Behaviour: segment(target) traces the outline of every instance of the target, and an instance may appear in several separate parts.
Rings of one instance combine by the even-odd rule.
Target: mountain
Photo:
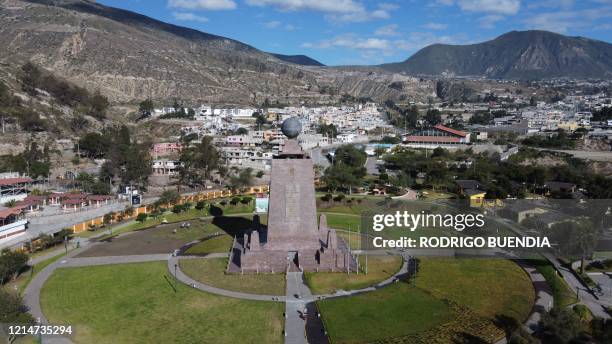
[[[306,61],[307,57],[289,58],[290,62],[235,40],[165,23],[137,13],[106,6],[87,0],[0,0],[0,80],[13,80],[25,61],[31,61],[50,72],[92,92],[99,91],[114,103],[136,102],[148,98],[167,103],[177,98],[193,104],[201,103],[257,105],[268,99],[273,104],[316,103],[320,104],[336,102],[344,94],[378,100],[397,99],[401,97],[424,98],[433,88],[433,83],[428,88],[416,84],[413,78],[402,77],[407,87],[402,90],[388,86],[397,80],[396,76],[378,69],[377,73],[363,71],[347,72],[340,68],[327,67],[319,69],[307,68],[297,63]]]
[[[317,66],[321,67],[325,65],[318,61],[308,56],[304,55],[286,55],[273,53],[269,53],[273,56],[283,61],[299,65],[306,66]]]
[[[513,31],[502,35],[492,40],[476,44],[458,45],[434,44],[422,49],[403,62],[381,65],[380,67],[388,71],[419,75],[439,75],[470,76],[505,79],[543,79],[559,77],[590,78],[606,78],[612,76],[612,44],[582,37],[570,37],[546,31],[531,30],[529,31]]]

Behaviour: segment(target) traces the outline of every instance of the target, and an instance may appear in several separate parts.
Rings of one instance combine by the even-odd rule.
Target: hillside
[[[0,0],[0,78],[11,79],[23,63],[29,60],[49,71],[93,92],[98,90],[113,103],[135,102],[148,98],[164,102],[177,98],[196,104],[206,102],[231,105],[240,104],[258,105],[268,98],[272,104],[303,103],[334,103],[343,92],[356,97],[364,96],[379,100],[404,96],[421,97],[425,94],[421,89],[408,86],[404,92],[387,87],[393,76],[385,71],[380,75],[367,74],[359,80],[339,69],[329,68],[317,69],[283,61],[246,44],[230,39],[166,23],[132,12],[110,7],[84,0]],[[415,94],[407,93],[413,89],[417,90]]]
[[[534,30],[532,31],[513,31],[486,42],[468,45],[454,45],[436,44],[425,47],[403,62],[381,65],[383,69],[394,72],[402,72],[415,75],[434,75],[471,76],[506,79],[542,79],[560,77],[591,78],[606,78],[612,76],[612,44],[581,37],[569,37],[550,32]]]
[[[279,59],[283,61],[299,65],[306,66],[316,66],[320,67],[325,66],[325,65],[318,61],[308,56],[304,55],[286,55],[273,53],[269,53]]]

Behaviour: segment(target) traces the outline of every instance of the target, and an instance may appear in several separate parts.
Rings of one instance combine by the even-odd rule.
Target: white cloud
[[[612,19],[612,7],[603,7],[581,10],[573,10],[553,12],[548,12],[536,14],[525,19],[525,23],[528,28],[548,30],[561,33],[565,33],[572,29],[589,28],[595,26],[595,21],[603,19]]]
[[[341,35],[343,36],[338,36],[329,40],[325,40],[317,43],[306,43],[302,44],[302,47],[307,48],[316,48],[320,49],[337,48],[362,49],[369,50],[380,50],[389,51],[391,47],[389,40],[377,38],[363,38],[353,35]]]
[[[459,0],[458,3],[459,7],[464,11],[479,12],[495,13],[507,15],[515,15],[520,10],[521,0]]]
[[[479,23],[480,23],[480,27],[489,29],[494,28],[497,22],[504,20],[504,16],[494,14],[490,14],[482,17],[478,19]]]
[[[194,10],[231,10],[236,8],[236,4],[234,0],[168,0],[168,6],[174,8],[178,8]]]
[[[433,30],[443,30],[447,28],[448,26],[447,24],[431,22],[424,24],[422,27],[426,29]]]
[[[406,38],[394,41],[394,45],[399,49],[411,52],[416,51],[429,45],[438,43],[445,44],[463,44],[469,42],[466,35],[461,33],[453,35],[439,35],[429,32],[411,32]]]
[[[496,14],[513,15],[517,14],[520,9],[521,4],[520,0],[445,0],[437,0],[435,4],[449,6],[455,4],[459,6],[461,10],[471,12],[496,13]]]
[[[364,10],[362,5],[351,0],[337,0],[333,1],[325,0],[247,0],[247,4],[255,6],[273,6],[279,9],[292,11],[309,10],[333,13],[349,13],[358,12]]]
[[[272,21],[265,23],[264,26],[269,29],[274,29],[279,27],[282,23],[279,21]]]
[[[281,28],[288,31],[292,31],[296,29],[296,28],[294,25],[288,24],[283,25],[283,23],[279,21],[270,21],[263,24],[265,28],[272,29],[276,29]]]
[[[352,0],[246,0],[246,3],[252,6],[271,6],[282,11],[315,11],[325,13],[327,18],[333,21],[346,22],[360,22],[381,19],[388,19],[390,16],[389,11],[398,8],[398,5],[387,3],[380,3],[376,9],[370,11],[364,7],[363,3]]]
[[[190,21],[195,22],[204,23],[208,22],[208,18],[194,14],[195,13],[181,12],[173,12],[172,14],[175,19],[183,21]]]
[[[399,36],[400,34],[401,33],[397,32],[398,26],[397,24],[391,24],[389,25],[383,26],[377,29],[374,34],[378,36]]]

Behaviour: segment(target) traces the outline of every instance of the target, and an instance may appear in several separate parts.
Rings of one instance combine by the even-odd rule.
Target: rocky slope
[[[90,90],[99,90],[113,102],[132,102],[149,98],[167,102],[174,97],[194,103],[205,102],[232,104],[261,104],[266,98],[283,103],[296,103],[304,101],[330,101],[335,95],[326,92],[331,89],[341,89],[353,92],[352,96],[362,96],[361,91],[375,99],[387,97],[414,96],[387,87],[388,81],[394,77],[388,73],[374,76],[367,74],[364,79],[356,81],[350,76],[345,80],[343,71],[332,69],[298,65],[284,61],[250,46],[234,40],[164,23],[136,13],[109,7],[87,0],[0,0],[0,64],[0,74],[13,74],[25,61],[30,60],[54,73]]]
[[[435,44],[420,50],[404,62],[383,65],[379,67],[394,72],[404,72],[409,74],[432,75],[473,76],[492,78],[521,79],[537,79],[561,77],[590,78],[609,78],[612,74],[612,44],[581,37],[569,37],[550,32],[533,30],[534,31],[513,31],[486,42],[468,45],[453,45]]]

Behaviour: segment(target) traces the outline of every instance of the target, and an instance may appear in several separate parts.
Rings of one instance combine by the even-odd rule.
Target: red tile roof
[[[467,133],[444,126],[444,125],[439,124],[435,126],[434,127],[434,128],[451,134],[463,137],[467,137]]]
[[[29,183],[33,181],[29,178],[6,178],[4,179],[0,179],[0,186],[5,186],[17,184],[22,183]]]
[[[22,213],[22,209],[20,208],[8,208],[10,209],[0,210],[0,219],[5,219],[13,215],[18,215]]]
[[[88,200],[93,201],[101,201],[108,200],[112,199],[112,196],[106,195],[88,195],[87,198]]]
[[[62,201],[62,205],[79,205],[84,203],[85,201],[85,199],[77,198],[72,198],[68,199],[64,199],[66,200]]]
[[[444,136],[407,136],[405,139],[406,142],[413,142],[438,143],[460,143],[460,138],[456,137]]]

